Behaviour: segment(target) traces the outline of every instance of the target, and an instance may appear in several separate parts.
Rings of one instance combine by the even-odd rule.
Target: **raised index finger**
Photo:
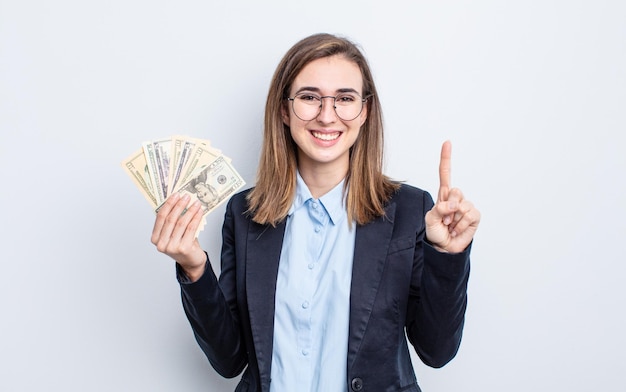
[[[438,201],[446,201],[448,198],[448,193],[450,188],[451,166],[451,141],[445,141],[442,146],[440,159],[439,170],[440,186],[438,196]]]

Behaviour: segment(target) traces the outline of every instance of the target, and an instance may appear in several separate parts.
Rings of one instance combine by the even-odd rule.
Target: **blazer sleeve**
[[[247,358],[244,341],[242,337],[237,309],[235,259],[233,226],[234,226],[232,198],[227,205],[223,230],[222,263],[222,269],[219,282],[207,257],[205,272],[200,279],[192,283],[186,282],[181,268],[177,264],[177,274],[181,289],[183,308],[193,330],[196,340],[215,370],[221,375],[229,378],[234,377],[241,373],[247,364]]]
[[[451,254],[439,252],[426,241],[424,224],[417,235],[407,313],[407,335],[421,360],[428,366],[439,368],[448,363],[456,354],[460,346],[467,302],[467,288],[470,266],[470,252],[471,244],[463,253]],[[433,201],[429,194],[424,193],[424,213],[432,209]]]

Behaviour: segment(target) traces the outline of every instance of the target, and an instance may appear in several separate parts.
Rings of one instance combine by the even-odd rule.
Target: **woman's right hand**
[[[188,194],[182,197],[177,192],[170,196],[158,211],[151,238],[151,242],[156,246],[157,250],[173,258],[182,268],[192,282],[200,278],[204,272],[207,257],[195,236],[202,219],[203,213],[200,202],[196,200],[193,204],[189,205],[190,199]]]

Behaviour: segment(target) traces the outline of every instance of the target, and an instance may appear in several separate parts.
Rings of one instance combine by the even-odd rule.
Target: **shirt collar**
[[[319,201],[327,212],[333,224],[337,224],[346,217],[347,214],[344,201],[344,179],[327,193],[318,199]],[[292,215],[294,211],[303,206],[308,200],[313,198],[308,187],[298,171],[297,173],[296,188],[296,194],[288,215]]]

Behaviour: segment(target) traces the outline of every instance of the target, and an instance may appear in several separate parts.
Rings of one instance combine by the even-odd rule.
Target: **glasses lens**
[[[335,110],[338,117],[345,121],[350,121],[356,118],[361,113],[363,105],[362,99],[358,95],[354,94],[341,94],[335,97]]]
[[[321,98],[318,96],[313,94],[303,93],[295,96],[293,100],[293,110],[297,117],[304,121],[308,121],[313,119],[317,117],[320,111],[321,103]]]
[[[334,97],[321,97],[319,95],[307,93],[302,93],[295,96],[292,101],[293,110],[297,117],[304,121],[308,121],[312,120],[318,116],[321,110],[323,98],[329,99]],[[356,94],[346,93],[337,95],[334,99],[335,112],[339,118],[345,121],[350,121],[358,117],[362,110],[363,104],[363,100]]]

